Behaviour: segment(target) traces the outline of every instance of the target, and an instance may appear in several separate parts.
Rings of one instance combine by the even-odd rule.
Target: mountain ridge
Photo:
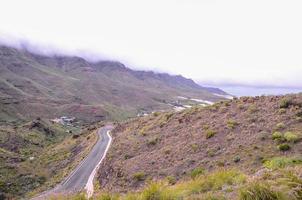
[[[78,106],[87,113],[75,116],[87,120],[99,120],[100,118],[95,116],[104,116],[102,118],[115,119],[123,119],[137,114],[145,110],[149,112],[156,110],[171,109],[171,105],[167,104],[178,100],[176,96],[182,96],[210,101],[218,101],[224,98],[214,94],[208,88],[200,86],[192,80],[179,75],[173,76],[166,73],[159,73],[147,71],[135,71],[128,68],[120,62],[114,61],[101,61],[93,63],[76,56],[70,57],[57,55],[52,57],[30,53],[29,51],[24,50],[20,50],[5,46],[0,46],[0,69],[1,99],[5,99],[9,98],[17,100],[17,108],[21,101],[29,103],[31,108],[34,102],[36,107],[45,109],[38,113],[32,113],[32,115],[30,110],[24,111],[22,107],[19,114],[23,115],[25,113],[34,117],[39,117],[38,115],[49,117],[55,117],[51,113],[57,113],[56,115],[70,114],[75,115]],[[54,108],[54,104],[61,108],[62,112]],[[39,105],[41,101],[45,101],[43,105]],[[52,104],[50,107],[47,103]]]

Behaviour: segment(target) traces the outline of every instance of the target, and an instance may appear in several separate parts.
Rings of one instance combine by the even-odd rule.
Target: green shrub
[[[248,112],[251,114],[256,113],[258,110],[257,106],[255,105],[251,105],[250,107],[249,105]]]
[[[286,144],[282,144],[278,145],[278,149],[281,151],[288,151],[290,149],[290,145],[289,145],[285,143]]]
[[[168,155],[169,154],[171,153],[171,149],[167,148],[165,149],[164,150],[164,154]]]
[[[145,200],[161,200],[161,185],[155,183],[151,183],[143,192],[142,195],[142,199]]]
[[[243,104],[241,103],[239,103],[237,107],[239,108],[237,109],[243,110],[245,108]]]
[[[258,138],[262,141],[266,140],[267,138],[268,133],[264,131],[261,131],[259,134]],[[272,137],[273,137],[273,136],[272,135]]]
[[[191,147],[194,153],[195,152],[198,150],[198,145],[196,144],[192,144]]]
[[[231,119],[227,121],[227,127],[230,129],[234,129],[239,123],[234,120]]]
[[[277,124],[275,128],[275,130],[281,130],[285,128],[285,124],[281,122]]]
[[[202,129],[203,127],[203,130],[207,130],[211,127],[208,125],[203,125]]]
[[[272,139],[275,140],[282,140],[284,138],[282,133],[280,132],[274,132],[272,135]]]
[[[291,132],[287,132],[284,134],[284,139],[285,137],[286,141],[295,143],[296,142],[300,139],[297,135]]]
[[[298,122],[302,122],[302,117],[296,117],[296,121]]]
[[[214,136],[214,135],[217,133],[213,130],[210,129],[206,131],[206,139],[208,139]]]
[[[146,132],[145,128],[144,128],[140,130],[139,133],[140,135],[145,136],[147,135]]]
[[[159,140],[157,137],[153,137],[153,138],[148,139],[147,144],[150,145],[156,145]]]
[[[277,169],[284,168],[284,167],[298,164],[302,164],[302,158],[298,158],[292,157],[293,158],[281,157],[276,157],[269,160],[265,161],[263,165],[267,168],[270,169]]]
[[[286,109],[284,108],[280,108],[282,109],[279,109],[278,113],[281,114],[285,114],[286,113]]]
[[[233,160],[236,164],[237,163],[241,160],[240,156],[236,156]]]
[[[208,194],[206,195],[199,200],[226,200],[228,200],[224,197],[219,195],[210,194]],[[200,199],[198,197],[198,200]]]
[[[113,195],[105,193],[106,194],[102,194],[96,199],[99,200],[119,200],[120,199],[118,195]]]
[[[192,182],[190,187],[188,190],[193,194],[197,194],[204,193],[210,191],[222,190],[223,187],[231,186],[233,185],[242,184],[246,181],[246,177],[241,173],[237,170],[226,170],[222,169],[209,174],[202,175],[199,177],[195,178]]]
[[[170,200],[179,199],[175,196],[177,195],[172,193],[168,191],[167,192],[166,186],[160,183],[152,183],[149,185],[142,191],[140,200]]]
[[[292,100],[288,98],[282,98],[280,102],[279,108],[280,106],[280,108],[284,108],[284,109],[289,107],[289,106],[293,104]]]
[[[273,191],[267,186],[263,184],[259,183],[253,183],[242,189],[241,190],[239,196],[239,200],[279,200],[279,196],[277,192]]]
[[[145,180],[146,176],[144,172],[138,172],[134,174],[133,175],[134,180],[138,181],[142,181]]]
[[[160,112],[153,112],[153,116],[156,117],[160,115]]]
[[[176,183],[177,182],[175,177],[173,176],[167,176],[166,178],[169,184],[171,185],[175,185]]]
[[[204,174],[204,169],[200,167],[193,169],[190,174],[191,178],[193,179],[203,174]]]

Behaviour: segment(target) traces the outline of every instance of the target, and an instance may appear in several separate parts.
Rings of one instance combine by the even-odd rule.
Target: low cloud
[[[31,0],[23,1],[11,0],[2,3],[0,9],[0,42],[19,48],[23,48],[35,53],[47,55],[56,55],[60,54],[72,56],[76,55],[94,62],[101,60],[118,60],[133,69],[150,70],[182,75],[204,84],[219,85],[244,85],[258,87],[291,87],[298,88],[302,87],[302,80],[300,76],[302,72],[302,29],[298,25],[302,16],[301,8],[302,1],[294,0],[285,4],[284,1],[274,0],[263,1],[259,0],[250,1],[234,0],[227,1],[223,0],[207,1],[160,0],[148,1],[135,0],[125,1],[114,0],[110,1],[92,0],[88,3],[83,1],[72,2],[72,9],[69,2],[56,0],[48,1],[39,1]]]

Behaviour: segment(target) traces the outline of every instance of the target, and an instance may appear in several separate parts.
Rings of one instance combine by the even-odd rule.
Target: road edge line
[[[106,148],[104,153],[101,159],[90,175],[87,182],[85,186],[86,194],[89,200],[89,198],[93,196],[94,191],[94,187],[93,183],[96,173],[100,166],[100,165],[106,156],[107,153],[110,147],[112,142],[112,138],[110,134],[108,134],[112,131],[110,130],[108,130],[107,133],[106,133],[109,138],[109,141]]]

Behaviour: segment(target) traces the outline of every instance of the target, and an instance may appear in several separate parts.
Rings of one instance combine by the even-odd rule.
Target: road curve
[[[110,130],[112,130],[112,126],[106,126],[98,129],[98,140],[92,149],[87,156],[76,168],[63,182],[50,191],[47,192],[34,199],[36,200],[43,199],[47,196],[52,194],[65,193],[73,193],[81,191],[86,188],[89,197],[93,192],[93,179],[100,164],[104,158],[111,143],[111,137],[109,134]]]

